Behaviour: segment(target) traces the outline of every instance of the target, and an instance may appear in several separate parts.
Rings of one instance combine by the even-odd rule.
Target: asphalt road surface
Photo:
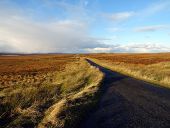
[[[146,82],[122,75],[100,66],[96,64],[89,60],[88,61],[90,64],[99,68],[105,75],[104,81],[102,86],[103,88],[103,94],[97,107],[81,125],[80,128],[170,128],[170,90],[163,88],[154,86]]]

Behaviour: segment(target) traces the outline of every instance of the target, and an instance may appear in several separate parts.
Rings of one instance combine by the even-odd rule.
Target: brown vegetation
[[[48,79],[54,71],[62,71],[67,63],[72,62],[75,60],[73,56],[74,55],[56,55],[58,56],[52,55],[34,55],[30,56],[0,56],[0,88],[6,88],[9,86],[21,85],[24,84],[24,85],[31,84],[35,84],[37,85]]]
[[[170,87],[170,53],[162,53],[158,54],[91,54],[87,55],[87,56],[97,63],[118,72],[128,75],[133,77],[151,82],[155,84],[158,84],[165,87]]]
[[[146,65],[158,63],[163,62],[169,62],[170,60],[170,53],[163,53],[159,54],[161,53],[149,54],[125,54],[127,53],[123,54],[111,54],[107,53],[109,54],[88,54],[87,57],[95,58],[99,60],[107,60],[113,62],[120,62],[132,64]]]
[[[75,126],[81,118],[79,117],[83,117],[84,112],[91,108],[86,106],[93,106],[96,100],[94,94],[98,91],[100,81],[101,81],[103,76],[98,69],[90,66],[86,61],[81,59],[75,55],[32,55],[28,56],[19,56],[7,57],[1,56],[0,59],[0,110],[0,127],[29,127],[44,126],[55,127],[59,126],[64,127]],[[58,105],[61,101],[65,101],[63,106]],[[57,117],[57,113],[63,113],[58,116]],[[75,119],[77,121],[75,124]]]

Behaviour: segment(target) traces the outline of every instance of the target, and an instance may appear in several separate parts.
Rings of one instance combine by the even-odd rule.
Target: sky
[[[128,53],[145,53],[166,52],[170,52],[170,0],[0,0],[0,53],[6,52],[31,53],[95,53],[104,52],[109,53],[113,52]]]

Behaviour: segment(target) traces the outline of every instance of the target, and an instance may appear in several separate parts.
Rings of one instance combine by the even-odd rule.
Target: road
[[[102,87],[103,87],[103,94],[97,107],[80,126],[82,128],[170,128],[170,90],[164,88],[153,86],[152,84],[139,80],[117,73],[96,64],[88,59],[88,61],[90,64],[99,68],[105,75]]]

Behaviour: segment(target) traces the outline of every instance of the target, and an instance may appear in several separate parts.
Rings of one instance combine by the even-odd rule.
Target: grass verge
[[[113,62],[105,60],[100,60],[92,58],[89,58],[89,59],[98,64],[102,66],[112,70],[120,73],[126,75],[133,77],[137,79],[143,80],[154,84],[155,85],[163,87],[170,88],[170,62],[162,62],[154,64],[145,65],[124,63],[122,62]]]
[[[66,68],[65,72],[64,72],[59,76],[57,81],[62,85],[61,89],[63,94],[64,95],[62,99],[51,106],[45,113],[45,115],[41,122],[39,123],[38,127],[41,128],[51,127],[60,128],[74,128],[78,127],[78,126],[81,121],[86,115],[96,104],[98,100],[99,91],[101,80],[102,82],[103,75],[98,69],[88,64],[85,60],[82,60],[78,63],[73,65]]]

